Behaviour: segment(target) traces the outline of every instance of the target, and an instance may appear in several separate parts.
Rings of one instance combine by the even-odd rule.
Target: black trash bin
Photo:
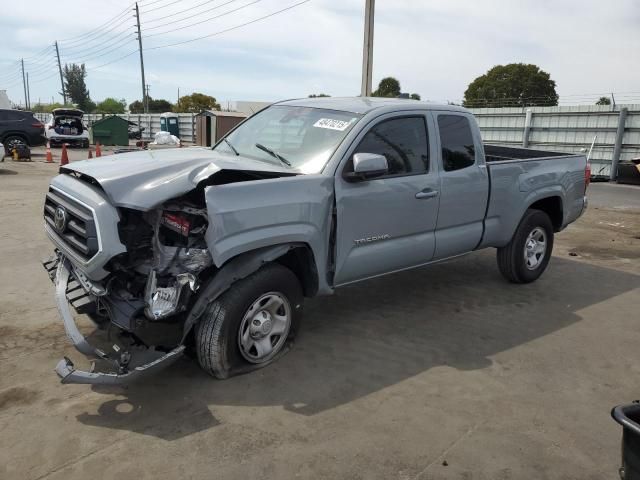
[[[611,414],[615,421],[623,426],[622,453],[622,464],[619,470],[621,480],[640,480],[640,405],[637,401],[631,404],[616,407],[612,410]]]

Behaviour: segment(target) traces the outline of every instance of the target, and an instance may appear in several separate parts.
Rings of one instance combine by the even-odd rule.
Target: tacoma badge
[[[366,243],[370,243],[383,240],[386,240],[392,237],[388,234],[381,234],[383,235],[379,235],[360,239],[355,239],[354,242],[357,245],[361,245]]]

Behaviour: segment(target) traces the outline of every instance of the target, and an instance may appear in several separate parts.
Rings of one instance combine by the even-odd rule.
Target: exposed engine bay
[[[69,271],[69,281],[65,288],[66,301],[80,314],[86,314],[104,332],[100,347],[92,352],[115,375],[127,374],[137,367],[163,357],[178,347],[183,349],[184,335],[183,327],[185,316],[203,282],[203,272],[210,274],[215,268],[204,238],[208,223],[205,209],[184,201],[179,204],[174,201],[148,212],[120,208],[121,221],[119,225],[120,238],[127,251],[111,259],[106,267],[112,272],[101,282],[92,281],[70,262],[66,264]],[[67,261],[60,255],[45,265],[53,279],[59,275],[60,263]],[[73,370],[73,363],[66,358],[64,368]]]

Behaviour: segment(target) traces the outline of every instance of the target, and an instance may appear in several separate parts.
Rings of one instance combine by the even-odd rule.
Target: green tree
[[[126,100],[122,99],[118,100],[111,97],[109,97],[100,102],[96,106],[95,113],[117,114],[121,114],[125,113],[126,104]]]
[[[64,105],[61,103],[56,102],[49,104],[41,104],[39,103],[35,104],[31,110],[35,113],[49,113],[54,109],[66,107],[71,108],[75,107],[71,104]]]
[[[152,113],[161,113],[168,112],[172,111],[174,107],[172,103],[164,99],[153,99],[149,98],[149,111]]]
[[[329,97],[331,96],[323,93],[319,93],[321,94],[312,94],[308,95],[308,98],[320,98]]]
[[[387,97],[396,98],[400,96],[401,92],[400,82],[396,78],[392,77],[385,77],[380,81],[377,89],[372,94],[372,96],[377,97]]]
[[[421,96],[417,93],[407,94],[402,94],[400,82],[396,78],[392,77],[385,77],[380,81],[377,90],[371,93],[373,97],[408,98],[416,100],[420,100]]]
[[[181,113],[198,113],[204,110],[220,110],[220,106],[214,97],[195,92],[190,95],[181,97],[178,102],[174,107],[173,111]]]
[[[609,97],[601,96],[596,103],[596,105],[611,105],[611,100]]]
[[[85,65],[72,63],[73,64],[66,64],[63,71],[64,85],[65,92],[73,104],[77,105],[77,107],[86,112],[92,112],[95,108],[95,104],[91,101],[89,92],[87,88],[85,80],[87,75]]]
[[[515,63],[506,65],[499,65],[492,68],[485,74],[472,81],[465,92],[463,105],[467,107],[484,107],[529,106],[533,105],[546,106],[554,106],[558,104],[558,96],[556,92],[556,83],[550,78],[550,74],[541,70],[537,65],[520,63]]]
[[[144,106],[142,102],[143,101],[137,100],[129,104],[129,112],[132,113],[136,114],[140,114],[144,113]]]
[[[161,113],[168,112],[172,111],[174,106],[168,101],[163,99],[153,99],[149,97],[148,101],[149,105],[149,113]],[[129,104],[129,111],[132,113],[144,113],[144,107],[141,101],[137,100]]]

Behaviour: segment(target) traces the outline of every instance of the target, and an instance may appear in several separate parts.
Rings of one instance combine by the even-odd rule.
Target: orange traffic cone
[[[50,143],[48,142],[47,141],[46,152],[46,162],[49,163],[53,163],[53,159],[52,154],[50,147]]]
[[[88,150],[88,157],[86,158],[91,159],[93,158],[92,151],[91,147],[89,145]]]
[[[99,140],[96,144],[96,158],[99,157],[101,157],[101,150]]]
[[[68,155],[66,147],[66,144],[63,143],[62,146],[62,151],[61,155],[60,164],[62,166],[67,165],[69,162]]]

